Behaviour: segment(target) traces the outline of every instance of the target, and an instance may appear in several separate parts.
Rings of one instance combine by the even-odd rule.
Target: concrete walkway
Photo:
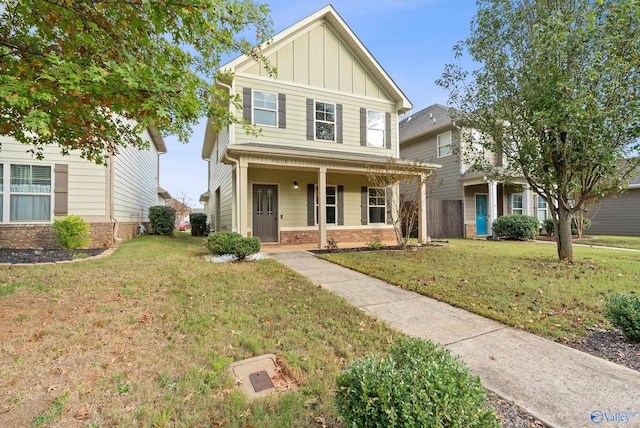
[[[317,258],[306,251],[272,252],[266,254],[305,276],[315,283],[345,298],[353,305],[410,335],[439,342],[460,356],[481,379],[485,387],[522,407],[549,426],[561,428],[600,426],[640,427],[640,372],[635,371],[520,330],[514,329],[499,323],[389,284],[382,281]]]

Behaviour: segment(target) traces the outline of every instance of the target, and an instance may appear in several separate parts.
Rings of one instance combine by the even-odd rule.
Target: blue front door
[[[481,194],[476,194],[475,199],[476,197],[476,235],[487,235],[488,231],[487,224],[487,195]]]

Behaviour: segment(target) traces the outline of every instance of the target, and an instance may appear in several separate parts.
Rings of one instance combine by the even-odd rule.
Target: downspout
[[[118,236],[119,222],[115,217],[114,198],[114,182],[115,174],[113,166],[113,161],[114,163],[116,158],[112,157],[108,165],[109,184],[108,193],[108,204],[109,216],[110,220],[113,225],[113,244],[119,244],[121,240]]]

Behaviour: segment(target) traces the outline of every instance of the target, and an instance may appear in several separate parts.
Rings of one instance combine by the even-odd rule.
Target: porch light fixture
[[[298,189],[299,185],[298,187],[298,181],[295,179],[294,178],[292,185],[293,183],[293,188],[296,189]]]

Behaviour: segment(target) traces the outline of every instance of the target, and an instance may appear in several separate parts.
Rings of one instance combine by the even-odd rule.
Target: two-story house
[[[536,216],[541,224],[548,215],[547,202],[542,198],[537,196],[529,187],[524,179],[515,178],[508,183],[498,181],[475,169],[468,149],[465,145],[469,138],[462,138],[463,132],[473,136],[473,131],[453,122],[450,116],[450,108],[439,104],[435,104],[404,118],[400,123],[400,153],[402,158],[438,163],[442,166],[436,173],[435,188],[431,189],[427,196],[430,202],[455,201],[460,203],[443,205],[455,211],[441,214],[441,218],[459,218],[458,224],[454,227],[455,235],[446,237],[483,237],[492,235],[492,223],[497,217],[508,214],[520,214]],[[481,156],[500,167],[502,160],[497,154],[483,152]],[[428,225],[432,236],[439,237],[439,224]]]
[[[250,58],[241,56],[222,67],[235,73],[230,82],[217,82],[218,86],[242,97],[243,109],[235,113],[262,130],[258,137],[247,136],[241,126],[231,126],[216,133],[209,124],[206,131],[201,157],[209,162],[208,191],[202,196],[213,231],[232,231],[258,237],[265,243],[298,244],[317,243],[320,248],[327,246],[327,239],[342,242],[361,242],[395,240],[392,222],[394,216],[392,187],[372,187],[367,175],[375,170],[387,170],[390,158],[399,162],[398,115],[413,107],[409,100],[347,25],[332,6],[327,6],[276,35],[264,52],[277,71],[277,77],[272,77]],[[424,165],[421,174],[428,174],[434,169],[434,165]],[[422,239],[426,239],[426,230],[421,227]]]
[[[58,147],[45,147],[44,160],[39,160],[27,153],[28,147],[7,136],[0,136],[0,248],[55,248],[52,224],[56,217],[72,214],[80,216],[90,224],[91,248],[109,247],[137,235],[140,231],[139,225],[148,223],[148,208],[155,205],[163,205],[170,195],[159,186],[159,155],[166,152],[165,142],[155,129],[148,129],[143,136],[149,143],[149,149],[143,150],[130,147],[120,149],[119,153],[110,158],[106,167],[83,159],[75,153],[66,156],[60,155]]]

